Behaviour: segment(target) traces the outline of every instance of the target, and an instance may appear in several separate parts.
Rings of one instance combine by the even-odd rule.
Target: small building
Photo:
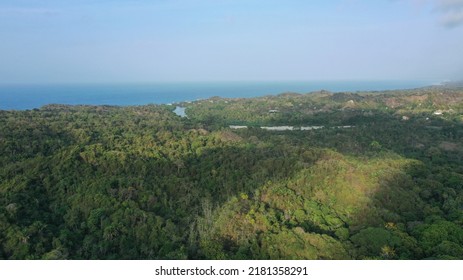
[[[315,130],[324,128],[324,126],[305,126],[307,127],[303,127],[299,128],[303,131],[306,130]]]
[[[231,128],[229,129],[245,129],[249,127],[246,126],[232,125],[228,126]]]
[[[270,112],[268,113],[278,113],[279,111],[274,109],[272,109],[268,111]]]
[[[275,126],[271,127],[261,127],[261,129],[271,131],[286,131],[290,130],[290,131],[294,130],[294,127],[292,126]]]
[[[442,110],[438,110],[434,112],[433,115],[443,115],[443,111]]]
[[[342,126],[336,126],[333,128],[342,129],[347,129],[355,127],[350,125],[349,125],[346,125]]]

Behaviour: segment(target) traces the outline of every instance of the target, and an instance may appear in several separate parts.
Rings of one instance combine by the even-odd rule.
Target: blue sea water
[[[91,105],[143,105],[152,103],[157,104],[163,104],[203,99],[215,96],[234,98],[254,97],[289,92],[306,93],[321,90],[328,90],[333,92],[350,91],[373,91],[415,88],[430,85],[430,82],[422,81],[313,81],[311,82],[247,82],[171,83],[135,84],[122,84],[74,85],[70,84],[62,85],[0,85],[0,110],[21,110],[37,108],[48,104]]]

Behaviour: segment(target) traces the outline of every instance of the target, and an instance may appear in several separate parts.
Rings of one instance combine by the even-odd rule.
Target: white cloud
[[[440,15],[440,23],[444,26],[450,28],[454,28],[458,26],[463,25],[463,0],[436,0],[436,9]]]
[[[463,7],[463,0],[437,0],[438,7],[443,10],[447,10],[462,9]]]
[[[450,28],[454,28],[458,26],[463,25],[463,0],[405,0],[412,2],[414,7],[418,8],[423,7],[429,5],[433,11],[437,16],[439,18],[439,22],[442,26]],[[391,1],[395,0],[388,0]]]
[[[446,13],[441,16],[441,23],[445,26],[451,28],[456,27],[462,24],[463,24],[463,10],[458,10],[460,11],[454,11]]]

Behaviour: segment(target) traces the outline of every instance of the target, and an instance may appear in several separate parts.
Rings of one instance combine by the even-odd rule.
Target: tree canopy
[[[173,111],[176,106],[154,105],[125,107],[48,105],[39,109],[20,111],[0,111],[0,258],[7,259],[463,259],[463,91],[441,86],[407,91],[364,93],[337,93],[287,94],[250,99],[234,99],[216,98],[185,104],[187,117],[177,116]],[[260,126],[319,126],[324,128],[310,130],[266,131]],[[230,129],[229,125],[242,125],[248,128]]]

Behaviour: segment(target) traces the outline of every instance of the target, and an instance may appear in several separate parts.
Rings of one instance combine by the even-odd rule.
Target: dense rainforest
[[[463,89],[441,86],[402,91],[343,93],[318,92],[307,94],[288,93],[249,99],[214,98],[176,105],[186,107],[187,118],[173,113],[175,105],[154,105],[122,107],[49,105],[38,109],[21,111],[0,111],[0,259],[463,259]],[[291,130],[268,130],[261,127],[290,126]]]

